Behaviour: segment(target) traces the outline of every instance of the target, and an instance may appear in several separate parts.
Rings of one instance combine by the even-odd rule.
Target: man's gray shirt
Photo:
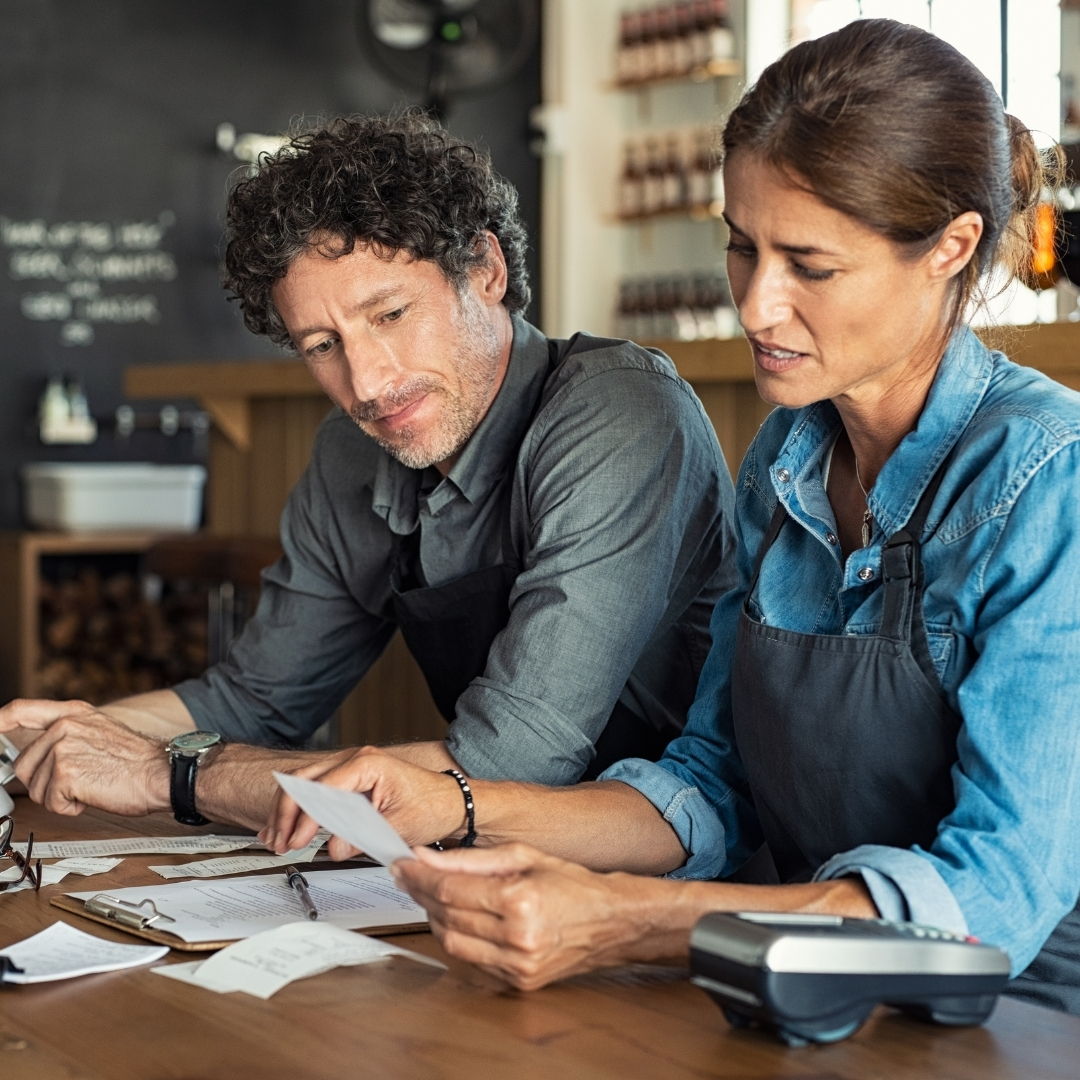
[[[709,619],[717,598],[734,584],[733,486],[713,429],[699,401],[665,355],[630,343],[582,338],[553,371],[547,338],[516,316],[512,352],[503,387],[448,475],[408,468],[386,453],[339,408],[330,413],[317,434],[310,464],[289,498],[280,524],[284,556],[265,572],[258,610],[232,648],[229,660],[176,688],[199,728],[220,731],[227,739],[257,743],[299,743],[330,716],[385,648],[395,630],[391,583],[398,537],[420,529],[420,563],[427,585],[436,587],[511,558],[522,565],[511,592],[509,622],[490,647],[486,669],[460,697],[447,736],[448,750],[470,776],[568,785],[582,776],[616,700],[656,726],[682,727],[710,644]]]

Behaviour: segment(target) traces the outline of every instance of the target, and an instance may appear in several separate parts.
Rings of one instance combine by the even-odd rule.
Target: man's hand
[[[373,804],[410,844],[427,844],[451,835],[465,825],[464,804],[460,788],[453,778],[407,762],[392,754],[372,747],[339,752],[311,765],[293,771],[294,775],[319,781],[334,787],[368,794]],[[318,831],[318,824],[301,811],[295,802],[279,789],[265,827],[259,835],[260,840],[275,852],[282,853],[304,847]],[[345,860],[358,850],[336,836],[330,841],[329,852],[334,859]]]
[[[14,766],[17,777],[24,783],[31,798],[57,814],[77,815],[88,805],[130,817],[169,808],[169,767],[162,742],[137,734],[81,700],[64,702],[17,700],[0,709],[0,731],[21,728],[26,732],[40,732],[21,752]]]
[[[429,912],[432,929],[450,954],[473,963],[522,990],[537,989],[551,982],[606,964],[622,962],[629,954],[624,950],[650,929],[646,922],[639,925],[635,893],[653,893],[658,882],[622,874],[598,874],[519,843],[485,849],[459,849],[443,853],[416,848],[417,861],[399,860],[390,868],[396,882]]]

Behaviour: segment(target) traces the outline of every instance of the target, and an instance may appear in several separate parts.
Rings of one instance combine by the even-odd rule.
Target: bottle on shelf
[[[709,20],[708,24],[709,44],[707,63],[714,61],[732,59],[735,54],[735,40],[730,21],[728,0],[709,0]]]
[[[673,132],[667,136],[663,170],[662,193],[663,210],[677,210],[688,205],[683,157],[678,136]]]
[[[646,141],[646,164],[643,176],[641,214],[646,215],[660,213],[664,208],[664,165],[661,155],[659,141],[653,138]]]
[[[640,158],[640,145],[632,141],[627,143],[624,149],[624,163],[619,186],[619,215],[625,218],[640,217],[644,211],[644,171]]]
[[[688,75],[695,68],[694,49],[694,35],[695,25],[693,0],[679,0],[674,6],[675,34],[673,48],[673,74],[680,76]]]
[[[637,12],[632,11],[623,13],[620,17],[620,33],[617,57],[617,78],[619,82],[633,82],[639,80],[641,29],[641,15]]]
[[[690,42],[690,50],[692,58],[692,67],[697,70],[707,67],[711,54],[712,43],[711,38],[711,29],[712,17],[711,0],[692,0],[693,6],[693,19]]]
[[[658,77],[655,63],[657,47],[658,29],[658,21],[656,9],[645,9],[639,12],[639,39],[637,73],[637,81],[646,82]]]
[[[726,282],[719,274],[698,274],[689,277],[628,279],[621,282],[616,320],[617,332],[620,336],[638,341],[725,339],[738,336],[740,332],[737,313],[731,301]]]
[[[687,197],[690,208],[708,208],[712,202],[713,182],[713,154],[711,148],[711,138],[707,131],[697,131],[694,137],[694,153],[687,172]]]
[[[676,34],[675,12],[673,7],[669,5],[655,8],[656,34],[654,49],[654,78],[659,79],[670,78],[676,74],[675,59],[676,46],[675,42]]]
[[[629,219],[684,210],[697,220],[722,215],[724,202],[723,182],[715,128],[702,128],[651,133],[642,140],[629,140],[624,148],[623,166],[619,179],[617,203],[619,217]]]

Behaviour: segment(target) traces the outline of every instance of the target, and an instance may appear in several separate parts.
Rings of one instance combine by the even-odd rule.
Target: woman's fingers
[[[519,873],[529,870],[550,858],[527,844],[513,843],[486,848],[458,848],[443,852],[421,847],[413,849],[418,861],[431,867],[447,872],[483,875],[505,875]]]

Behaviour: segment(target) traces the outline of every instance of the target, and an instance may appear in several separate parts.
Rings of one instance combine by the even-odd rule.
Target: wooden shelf
[[[722,220],[722,208],[715,203],[685,207],[671,208],[638,215],[615,215],[614,219],[618,224],[635,225],[647,224],[659,220],[679,218],[687,218],[699,223]]]
[[[630,91],[645,90],[655,87],[676,84],[702,83],[722,78],[741,77],[744,71],[742,62],[736,59],[713,60],[709,64],[694,68],[688,73],[647,80],[633,81],[618,81],[612,84],[612,89],[619,91]]]
[[[198,401],[221,432],[236,449],[246,454],[252,447],[252,401],[265,399],[312,398],[326,400],[323,392],[303,361],[283,359],[211,363],[197,363],[129,368],[125,374],[125,393],[128,398],[190,398]]]
[[[977,332],[990,347],[1004,352],[1017,363],[1034,367],[1072,389],[1080,390],[1080,323],[1050,323],[1025,326],[992,327]],[[754,378],[753,359],[745,337],[726,340],[682,341],[652,341],[645,343],[663,350],[674,361],[679,372],[688,382],[714,384],[752,382]]]

